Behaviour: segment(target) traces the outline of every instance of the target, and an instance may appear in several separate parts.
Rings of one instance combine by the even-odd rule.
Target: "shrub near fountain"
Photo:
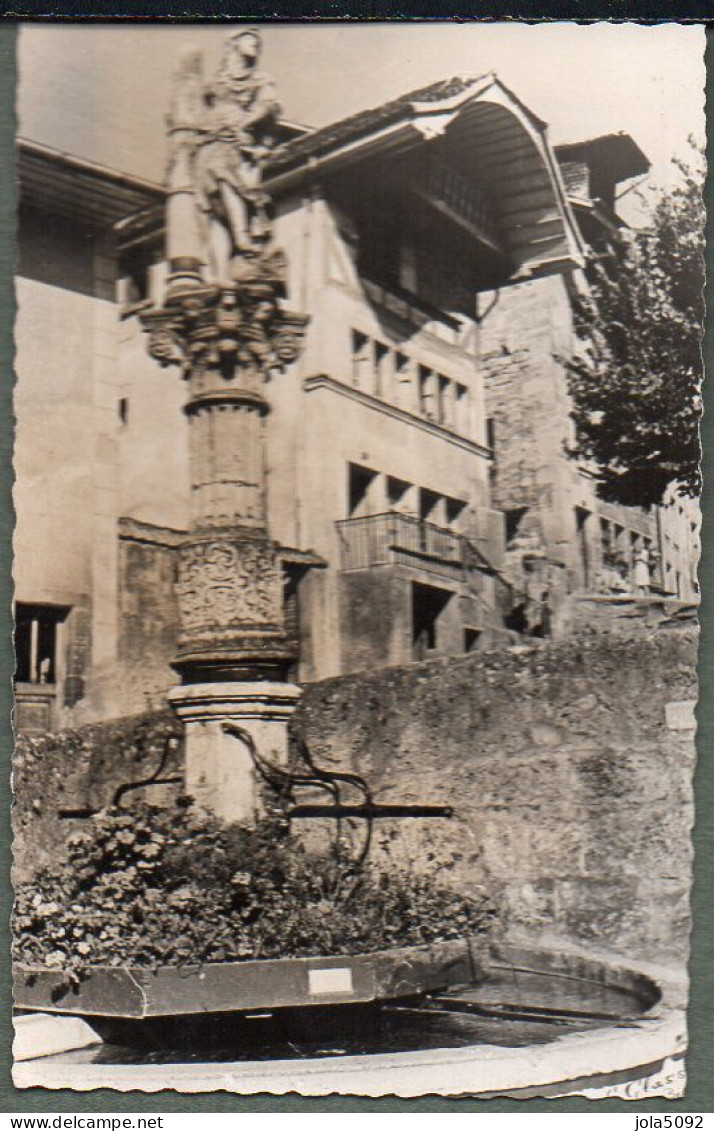
[[[65,858],[17,889],[14,918],[17,1006],[92,1013],[133,1012],[132,1003],[122,1005],[117,973],[136,970],[173,986],[178,971],[185,986],[207,991],[210,971],[249,963],[252,975],[269,974],[276,961],[297,959],[303,988],[287,992],[286,1004],[312,1003],[313,958],[330,970],[351,970],[349,978],[325,977],[321,1000],[372,1000],[471,979],[474,971],[473,942],[485,941],[495,921],[495,909],[487,897],[469,899],[423,875],[356,865],[340,843],[318,854],[309,852],[281,819],[265,819],[254,828],[222,824],[187,801],[170,810],[148,807],[103,811],[68,841]],[[215,1006],[198,995],[185,1003],[187,1011],[249,1007],[240,992],[235,999],[223,988],[223,1004]],[[369,957],[384,952],[394,956],[385,985],[377,986]],[[100,969],[118,1002],[109,1000],[103,1010]],[[164,1011],[161,999],[141,1009],[158,1013],[175,1011],[178,1002]],[[340,956],[355,956],[357,963],[340,963]],[[252,1002],[248,1004],[282,1005],[282,1001]],[[97,993],[85,992],[93,978]]]

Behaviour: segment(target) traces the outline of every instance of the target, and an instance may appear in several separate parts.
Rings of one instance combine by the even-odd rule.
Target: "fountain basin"
[[[562,949],[504,946],[488,960],[476,983],[418,999],[344,1010],[287,1010],[270,1020],[244,1018],[238,1029],[229,1027],[203,1043],[140,1047],[122,1042],[120,1028],[87,1048],[67,1044],[67,1052],[16,1062],[12,1076],[16,1087],[132,1090],[150,1092],[171,1088],[180,1092],[212,1092],[326,1095],[334,1093],[374,1096],[458,1095],[527,1097],[581,1095],[638,1099],[654,1096],[677,1098],[684,1088],[684,1051],[686,1043],[685,984],[668,969],[627,965],[609,956]],[[212,1036],[223,1022],[195,1017]]]
[[[389,949],[367,954],[260,960],[175,967],[101,966],[87,968],[78,982],[61,970],[17,965],[13,967],[14,1001],[16,1009],[87,1016],[100,1016],[139,1019],[168,1016],[346,1004],[364,1004],[416,996],[477,980],[483,967],[487,944],[483,938],[464,938],[415,947]]]

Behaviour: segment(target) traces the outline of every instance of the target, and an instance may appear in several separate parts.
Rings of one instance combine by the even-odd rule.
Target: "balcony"
[[[475,570],[485,574],[492,572],[486,560],[466,537],[458,532],[409,515],[391,512],[342,520],[336,523],[341,543],[341,570],[365,569],[380,565],[407,565],[454,578],[461,578],[465,570]]]

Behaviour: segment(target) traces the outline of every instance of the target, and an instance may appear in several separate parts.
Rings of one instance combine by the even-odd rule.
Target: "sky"
[[[538,24],[436,21],[429,23],[336,23],[263,26],[263,68],[275,77],[285,118],[315,128],[450,75],[494,71],[548,126],[553,145],[617,131],[630,133],[652,162],[651,184],[664,184],[672,174],[671,157],[687,155],[689,135],[704,139],[704,28],[673,23],[648,26],[630,23],[581,25],[564,22]],[[19,88],[17,102],[20,135],[65,151],[152,180],[162,180],[165,163],[164,121],[168,105],[170,78],[177,52],[190,44],[204,49],[206,76],[214,71],[228,25],[60,25],[24,24],[20,29],[18,48]],[[621,205],[624,214],[638,207],[631,196]]]

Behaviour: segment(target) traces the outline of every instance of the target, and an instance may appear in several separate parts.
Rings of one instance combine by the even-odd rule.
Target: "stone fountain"
[[[286,262],[273,242],[268,199],[261,187],[262,168],[272,146],[279,108],[272,79],[259,69],[260,39],[257,31],[242,29],[228,36],[219,70],[212,83],[204,83],[201,54],[193,50],[183,53],[176,69],[169,125],[170,156],[166,212],[169,271],[164,304],[143,314],[149,352],[161,365],[176,367],[186,383],[191,485],[191,526],[178,552],[178,592],[181,632],[173,665],[182,680],[168,698],[186,728],[185,790],[204,808],[225,819],[251,822],[261,806],[250,750],[225,733],[224,723],[237,724],[250,735],[262,757],[279,766],[286,759],[287,723],[300,691],[285,678],[293,656],[284,628],[282,575],[279,548],[271,538],[266,507],[265,426],[270,409],[263,385],[297,358],[308,318],[284,309]]]

